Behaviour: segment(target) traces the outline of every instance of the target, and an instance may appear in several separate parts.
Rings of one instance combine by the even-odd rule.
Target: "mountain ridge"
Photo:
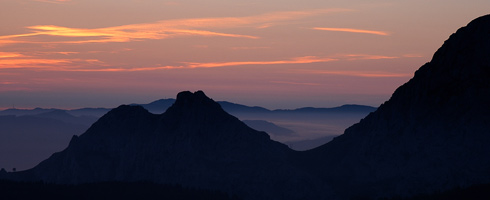
[[[260,106],[251,106],[224,101],[216,101],[221,105],[223,109],[232,114],[239,113],[279,113],[292,112],[290,113],[299,112],[323,113],[336,112],[371,112],[377,109],[376,107],[354,104],[346,104],[334,107],[302,107],[291,109],[275,109],[271,110]],[[0,111],[0,115],[14,115],[18,116],[25,115],[35,115],[58,110],[63,110],[74,116],[101,116],[111,110],[111,108],[94,108],[86,107],[88,108],[70,109],[66,110],[66,109],[49,108],[21,109],[11,108]],[[147,104],[141,104],[133,103],[128,105],[139,105],[153,113],[158,114],[162,113],[176,101],[172,97],[167,99],[161,99],[153,101]]]
[[[344,185],[337,189],[343,193],[353,192],[351,188],[363,188],[356,191],[367,196],[382,197],[393,195],[409,196],[418,193],[431,193],[442,190],[490,182],[490,155],[488,127],[490,120],[490,83],[488,78],[490,73],[490,14],[476,19],[450,36],[436,52],[431,60],[416,71],[414,77],[395,91],[390,99],[358,123],[346,129],[344,134],[318,148],[308,151],[317,160],[325,160],[321,166],[330,167],[330,172],[318,172],[332,181],[338,181]]]
[[[282,192],[283,198],[296,199],[291,197],[299,195],[315,198],[326,188],[318,184],[311,184],[319,181],[289,163],[289,158],[294,152],[285,145],[271,140],[266,133],[253,130],[241,121],[225,112],[219,104],[205,96],[203,92],[179,92],[176,102],[163,114],[152,114],[140,106],[123,105],[110,111],[96,122],[82,135],[73,137],[66,149],[53,155],[32,169],[18,173],[21,180],[39,180],[56,183],[73,184],[107,181],[152,181],[165,184],[176,183],[196,188],[217,189],[253,199],[263,199],[276,197],[277,193],[269,193],[264,191],[280,191],[284,188],[289,188],[287,192]]]

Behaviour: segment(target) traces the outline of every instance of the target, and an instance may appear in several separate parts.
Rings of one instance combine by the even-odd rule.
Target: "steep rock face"
[[[318,198],[321,193],[330,193],[313,177],[290,164],[289,157],[294,152],[282,144],[271,140],[266,133],[253,130],[236,118],[223,111],[219,104],[205,96],[203,92],[182,92],[178,94],[176,102],[163,114],[155,115],[138,106],[121,106],[106,114],[79,137],[75,136],[65,150],[55,154],[32,169],[22,173],[24,177],[37,177],[34,179],[57,183],[80,183],[106,181],[152,181],[160,183],[181,184],[186,186],[209,189],[215,189],[233,193],[249,199],[282,198],[290,199],[305,198]]]
[[[422,66],[411,80],[397,89],[389,100],[380,106],[378,110],[346,130],[343,135],[317,149],[308,152],[306,157],[311,158],[320,164],[316,170],[326,179],[338,185],[337,190],[345,195],[354,194],[377,197],[394,195],[409,196],[419,193],[443,190],[459,186],[490,182],[490,97],[490,14],[476,19],[453,34],[435,54],[430,62]]]

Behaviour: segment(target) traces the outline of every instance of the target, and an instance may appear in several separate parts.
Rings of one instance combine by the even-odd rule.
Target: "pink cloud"
[[[357,33],[370,34],[386,36],[391,35],[387,32],[382,31],[366,30],[361,29],[345,28],[334,28],[320,27],[316,27],[312,29],[316,30],[331,31],[342,32]]]

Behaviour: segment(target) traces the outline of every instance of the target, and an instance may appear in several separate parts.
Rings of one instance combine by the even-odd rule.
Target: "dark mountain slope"
[[[422,66],[411,80],[397,89],[389,100],[360,122],[347,129],[344,134],[319,148],[309,151],[304,159],[312,159],[314,163],[322,163],[315,169],[327,179],[335,183],[339,192],[346,194],[360,194],[373,197],[399,195],[408,196],[420,193],[429,193],[461,186],[484,183],[490,183],[490,94],[490,14],[476,19],[453,34],[435,54],[430,62]]]
[[[69,145],[64,151],[55,154],[31,170],[14,174],[18,179],[31,180],[39,180],[55,183],[70,183],[74,184],[107,181],[151,181],[159,183],[174,184],[198,188],[215,189],[237,194],[242,197],[249,199],[280,198],[282,199],[319,198],[322,193],[329,193],[327,189],[314,178],[290,164],[289,157],[293,152],[287,146],[271,140],[266,133],[253,130],[236,118],[223,111],[219,104],[210,99],[202,92],[183,92],[178,94],[176,102],[163,114],[159,115],[152,114],[140,106],[121,106],[107,113],[79,137],[74,136]]]

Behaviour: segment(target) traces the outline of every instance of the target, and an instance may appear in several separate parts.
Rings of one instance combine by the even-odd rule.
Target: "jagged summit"
[[[186,117],[187,120],[195,119],[196,120],[205,120],[208,118],[212,118],[213,121],[225,118],[235,118],[224,111],[220,105],[216,102],[210,98],[205,95],[203,91],[198,91],[194,93],[187,91],[178,93],[176,100],[172,106],[168,108],[164,115],[164,116],[179,117]]]
[[[189,91],[184,91],[177,94],[177,98],[175,104],[174,102],[174,106],[179,107],[193,107],[199,105],[205,106],[220,105],[205,95],[203,91],[197,91],[193,93]]]

